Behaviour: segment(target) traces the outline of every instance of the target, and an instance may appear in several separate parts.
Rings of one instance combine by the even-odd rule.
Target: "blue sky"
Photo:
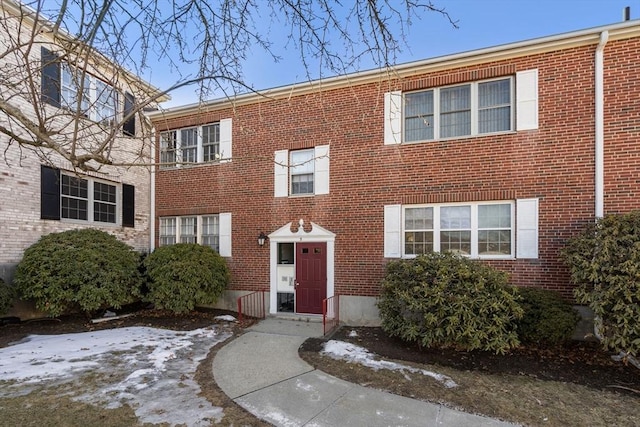
[[[398,64],[504,44],[621,22],[625,5],[631,7],[631,19],[638,19],[640,15],[640,0],[431,0],[436,5],[445,8],[460,27],[456,30],[440,15],[433,13],[426,14],[420,19],[414,19],[413,25],[408,29],[407,46],[398,56]],[[284,47],[279,53],[283,56],[282,62],[276,63],[258,51],[252,53],[248,62],[244,65],[245,81],[257,89],[273,88],[307,80],[306,73],[297,54]],[[192,89],[172,94],[172,101],[162,104],[165,108],[199,101],[197,95]],[[376,68],[374,63],[364,63],[361,70]]]

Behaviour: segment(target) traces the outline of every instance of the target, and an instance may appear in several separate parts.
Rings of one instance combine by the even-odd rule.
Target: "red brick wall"
[[[233,162],[157,172],[156,181],[156,212],[157,216],[233,212],[233,256],[230,260],[233,276],[233,290],[269,289],[269,249],[257,247],[256,238],[260,231],[270,233],[290,221],[315,222],[336,234],[335,289],[339,294],[377,296],[386,261],[383,255],[383,208],[385,204],[498,200],[538,197],[540,201],[539,234],[539,259],[492,261],[493,265],[510,272],[513,284],[551,288],[571,297],[568,273],[557,256],[565,241],[594,216],[594,54],[596,45],[415,77],[410,79],[357,86],[256,104],[155,124],[161,130],[211,122],[233,116]],[[394,146],[383,145],[383,95],[385,91],[457,83],[472,78],[506,75],[533,68],[539,69],[539,130]],[[605,207],[608,214],[638,207],[639,177],[640,83],[637,77],[640,41],[610,42],[605,51],[606,192]],[[312,197],[273,198],[273,151],[315,146],[330,144],[330,194]]]

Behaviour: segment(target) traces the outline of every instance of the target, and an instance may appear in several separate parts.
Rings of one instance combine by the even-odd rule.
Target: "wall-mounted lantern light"
[[[268,239],[268,237],[264,232],[260,232],[260,233],[257,239],[258,243],[259,246],[262,247]]]

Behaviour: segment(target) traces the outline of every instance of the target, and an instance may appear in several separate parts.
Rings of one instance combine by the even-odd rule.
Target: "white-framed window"
[[[216,123],[210,125],[202,126],[202,138],[203,160],[205,162],[210,162],[215,161],[220,159],[220,123]]]
[[[66,63],[61,63],[60,101],[62,106],[72,110],[76,110],[78,106],[78,100],[81,96],[80,109],[86,117],[96,122],[109,126],[113,126],[117,122],[118,104],[118,92],[114,87],[103,81]]]
[[[160,160],[162,168],[180,167],[186,164],[208,163],[218,161],[224,162],[230,160],[232,156],[232,119],[224,119],[219,122],[200,126],[196,126],[160,132]]]
[[[329,193],[329,167],[330,163],[329,152],[329,145],[322,145],[310,149],[290,150],[279,150],[274,153],[274,197],[298,196],[320,195]]]
[[[176,217],[164,217],[160,218],[159,237],[159,242],[160,246],[164,246],[171,245],[176,243],[177,229],[176,225],[177,219]]]
[[[231,213],[164,217],[159,217],[159,245],[164,246],[179,243],[195,243],[211,247],[223,256],[231,256]]]
[[[107,223],[116,224],[118,221],[117,215],[118,209],[118,198],[117,187],[114,183],[109,183],[91,178],[82,178],[62,173],[61,178],[60,198],[61,218],[66,219],[76,220],[100,223]]]
[[[515,254],[514,238],[515,234],[514,202],[499,201],[457,204],[413,205],[402,206],[402,256],[410,257],[432,252],[446,251],[474,258],[513,258]]]
[[[513,130],[514,114],[513,77],[503,78],[406,93],[403,94],[404,108],[404,142],[414,142],[509,131]]]
[[[219,215],[209,215],[207,216],[202,216],[202,233],[201,244],[206,246],[210,246],[213,250],[219,251],[219,242],[220,238],[219,225]]]
[[[296,150],[290,152],[289,168],[290,172],[290,195],[305,195],[314,194],[314,149],[306,149],[304,150]]]

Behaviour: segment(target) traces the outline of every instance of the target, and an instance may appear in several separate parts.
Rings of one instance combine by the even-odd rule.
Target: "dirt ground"
[[[441,403],[448,406],[527,425],[562,426],[601,425],[640,426],[640,370],[611,360],[610,355],[600,349],[596,343],[575,342],[561,348],[521,348],[505,356],[482,352],[465,352],[450,350],[422,349],[387,336],[380,328],[360,328],[342,327],[330,338],[350,342],[363,347],[384,359],[443,374],[452,378],[459,386],[449,390],[429,377],[414,373],[381,371],[333,359],[321,353],[325,339],[308,339],[300,349],[300,356],[314,366],[330,374],[352,382],[423,400]],[[216,315],[237,313],[214,310],[199,311],[184,315],[152,310],[143,310],[128,318],[93,324],[80,316],[68,316],[63,318],[0,325],[0,348],[31,334],[60,334],[132,326],[146,326],[185,331],[209,326]],[[196,378],[205,397],[214,405],[224,408],[223,426],[236,425],[267,426],[230,400],[216,385],[210,368],[212,360],[221,347],[216,345],[197,370]],[[29,410],[15,415],[26,422],[22,425],[37,425],[35,420],[29,424]],[[234,334],[241,334],[248,323],[236,325]],[[78,411],[88,410],[75,407],[71,416],[78,417]],[[21,411],[19,401],[14,411]],[[49,425],[72,425],[63,423]]]

